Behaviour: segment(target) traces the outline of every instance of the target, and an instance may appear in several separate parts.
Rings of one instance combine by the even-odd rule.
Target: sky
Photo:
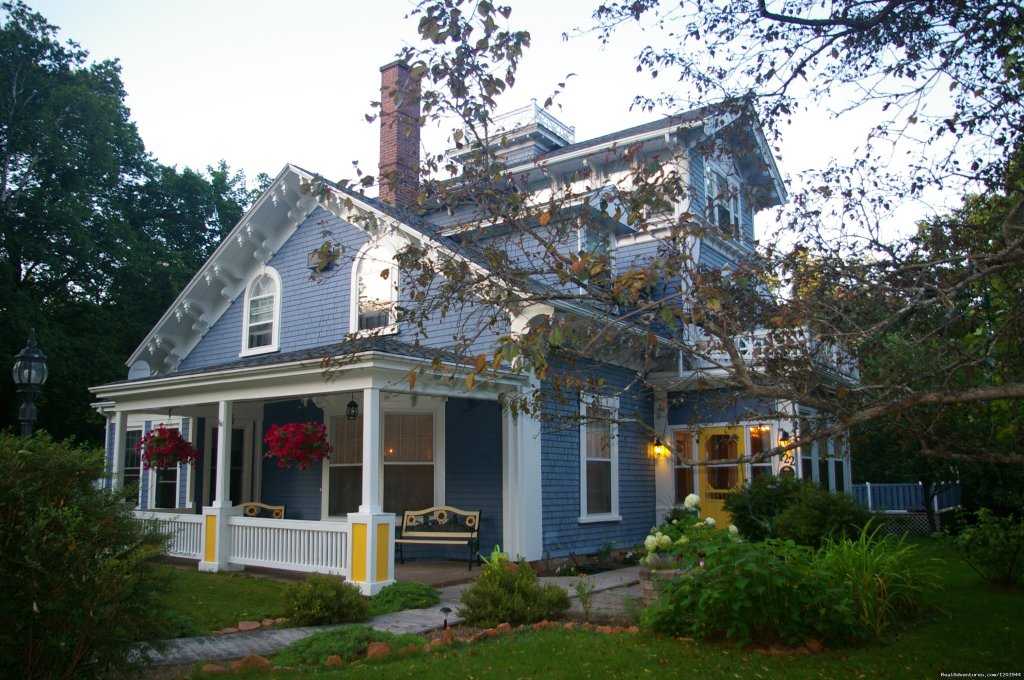
[[[274,176],[289,162],[333,180],[354,177],[353,162],[375,175],[379,145],[376,125],[364,120],[380,91],[379,67],[392,61],[403,46],[417,43],[416,18],[405,19],[414,4],[408,0],[282,2],[265,0],[28,0],[29,5],[61,29],[60,37],[78,42],[94,60],[119,59],[132,118],[148,151],[162,164],[203,169],[222,160],[251,178],[262,171]],[[575,129],[577,142],[655,119],[660,114],[629,110],[635,94],[656,94],[673,84],[637,73],[634,57],[645,38],[637,28],[618,33],[607,48],[592,33],[564,41],[561,33],[586,25],[597,0],[513,0],[512,26],[529,30],[533,38],[513,89],[501,97],[499,112],[527,105],[533,97],[542,102],[564,81],[568,87],[551,113]],[[853,116],[836,122],[822,111],[813,111],[797,120],[776,151],[782,175],[795,178],[802,171],[853,157],[867,129]],[[446,148],[446,131],[427,130],[423,141],[433,153]]]

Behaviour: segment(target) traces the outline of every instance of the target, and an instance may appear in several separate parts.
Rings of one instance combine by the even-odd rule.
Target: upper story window
[[[257,354],[278,350],[279,338],[281,285],[279,276],[275,270],[268,268],[252,281],[247,290],[245,304],[242,355]]]
[[[580,253],[589,255],[597,260],[588,266],[586,275],[590,283],[599,286],[607,286],[614,276],[615,236],[608,230],[598,226],[583,224],[578,229],[578,245]]]
[[[723,232],[738,237],[740,233],[740,194],[739,185],[718,169],[713,167],[708,173],[706,188],[707,208],[705,213],[709,221]]]
[[[397,332],[397,319],[396,312],[398,293],[398,275],[394,260],[394,251],[388,247],[377,245],[365,249],[358,255],[354,271],[352,289],[356,292],[352,297],[351,330],[356,333],[388,334]]]

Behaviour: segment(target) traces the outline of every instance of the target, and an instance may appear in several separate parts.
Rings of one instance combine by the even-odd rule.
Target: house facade
[[[752,401],[716,382],[716,368],[671,350],[658,360],[657,369],[638,382],[636,357],[578,359],[574,369],[588,376],[575,392],[541,400],[542,408],[525,412],[508,404],[549,393],[548,377],[503,360],[484,373],[464,357],[492,356],[503,341],[558,318],[581,317],[623,326],[622,312],[587,304],[585,295],[542,295],[579,286],[545,270],[505,287],[522,287],[521,304],[466,303],[409,321],[406,311],[417,305],[411,272],[398,265],[399,254],[409,246],[487,279],[489,262],[466,237],[472,232],[507,244],[508,259],[526,262],[541,246],[593,252],[620,268],[641,262],[659,247],[659,218],[668,230],[684,213],[696,214],[710,224],[704,236],[690,236],[686,246],[703,268],[726,268],[754,247],[754,211],[784,202],[786,192],[759,129],[697,111],[579,143],[572,130],[535,105],[504,118],[500,155],[520,194],[537,204],[568,195],[566,215],[591,215],[577,230],[561,230],[546,243],[544,225],[511,235],[472,205],[413,210],[418,160],[418,103],[384,95],[381,122],[381,196],[371,199],[295,166],[286,166],[195,276],[129,359],[127,379],[93,388],[107,423],[108,486],[138,486],[137,514],[164,524],[173,537],[171,553],[196,559],[201,570],[228,570],[254,566],[342,574],[371,595],[394,580],[395,513],[442,504],[480,512],[481,552],[498,545],[513,556],[534,560],[636,546],[669,508],[693,491],[701,495],[707,512],[727,522],[719,504],[730,488],[757,474],[795,474],[841,491],[849,488],[849,465],[842,443],[809,446],[799,455],[750,463],[743,457],[767,450],[800,430],[802,406]],[[642,162],[653,160],[683,178],[687,197],[667,201],[651,229],[632,229],[615,194]],[[311,421],[325,424],[334,452],[322,463],[304,469],[282,468],[265,456],[264,434],[274,425]],[[203,453],[198,464],[167,470],[143,470],[137,448],[142,438],[160,424],[177,429]],[[408,80],[408,68],[397,62],[381,69],[385,94]],[[242,502],[285,507],[283,518],[244,516]],[[724,153],[708,154],[707,139],[732,138]],[[419,555],[441,554],[425,546]]]

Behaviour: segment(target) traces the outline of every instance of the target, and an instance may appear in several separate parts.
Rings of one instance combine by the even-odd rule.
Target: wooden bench
[[[468,511],[449,506],[435,506],[420,510],[408,510],[403,513],[402,523],[397,529],[398,536],[395,541],[398,547],[400,562],[404,564],[403,544],[434,545],[467,545],[469,550],[469,569],[472,569],[474,556],[480,561],[478,532],[480,520],[480,511]]]
[[[257,502],[248,502],[241,504],[244,516],[249,517],[256,517],[260,515],[261,511],[269,512],[273,519],[284,519],[286,505],[269,505]]]

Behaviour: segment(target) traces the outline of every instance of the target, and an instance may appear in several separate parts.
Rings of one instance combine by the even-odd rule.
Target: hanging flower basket
[[[328,442],[326,428],[323,423],[311,421],[304,423],[290,423],[283,425],[272,425],[263,440],[269,447],[263,457],[276,459],[279,467],[290,468],[293,464],[301,470],[323,460],[331,454],[332,448]]]
[[[198,461],[201,454],[191,443],[183,438],[178,430],[169,428],[161,424],[143,437],[137,446],[145,470],[155,469],[157,470],[172,469],[182,464],[192,465]]]

